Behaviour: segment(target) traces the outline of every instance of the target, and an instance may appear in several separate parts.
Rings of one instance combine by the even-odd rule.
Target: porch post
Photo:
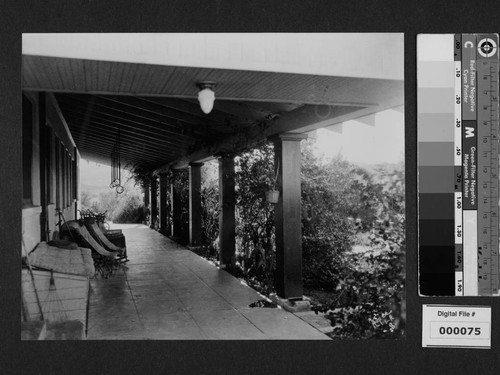
[[[235,165],[233,156],[224,156],[219,159],[219,203],[220,207],[219,226],[220,262],[222,269],[228,265],[233,265],[235,261],[235,204],[236,200],[235,193]]]
[[[160,231],[168,235],[169,234],[168,221],[168,213],[167,190],[167,175],[163,173],[160,176],[160,199],[159,203],[160,221]]]
[[[145,182],[143,186],[144,194],[144,206],[147,208],[149,206],[150,202],[149,195],[150,195],[149,186],[149,181],[147,182]]]
[[[151,213],[150,228],[155,229],[156,227],[156,223],[157,219],[156,219],[158,211],[157,192],[157,178],[156,176],[152,176],[150,182],[151,198],[150,196],[151,202]]]
[[[275,287],[279,297],[289,299],[302,299],[303,294],[302,283],[301,202],[301,157],[300,140],[307,138],[307,134],[283,133],[272,138],[275,150],[275,172],[279,167],[277,183],[277,188],[280,192],[280,196],[275,208],[276,246],[276,274]]]
[[[179,171],[173,170],[173,176],[172,181],[170,186],[171,190],[170,199],[171,197],[171,213],[172,217],[171,228],[171,237],[182,238],[181,227],[181,215],[182,211],[181,202],[181,191],[179,191],[177,181],[179,177]]]
[[[202,214],[201,197],[201,167],[204,163],[190,163],[189,166],[189,242],[190,246],[200,246],[201,244]]]

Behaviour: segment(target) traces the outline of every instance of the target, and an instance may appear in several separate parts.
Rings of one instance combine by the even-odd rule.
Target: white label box
[[[462,348],[474,348],[491,349],[491,307],[487,306],[433,305],[423,305],[422,332],[422,346],[430,348],[435,347]]]

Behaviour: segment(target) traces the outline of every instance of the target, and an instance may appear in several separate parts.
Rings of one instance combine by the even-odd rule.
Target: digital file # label
[[[491,349],[491,307],[481,306],[432,305],[423,305],[422,332],[422,347],[476,348]]]

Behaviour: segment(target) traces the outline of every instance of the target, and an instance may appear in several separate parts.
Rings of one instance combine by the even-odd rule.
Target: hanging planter
[[[275,190],[268,190],[270,191],[266,191],[266,199],[268,203],[270,203],[274,204],[278,203],[279,197],[279,191]]]
[[[268,203],[274,204],[278,203],[280,193],[279,192],[276,188],[276,183],[278,178],[279,172],[279,165],[278,163],[275,176],[274,176],[272,188],[270,190],[266,191],[266,199]]]

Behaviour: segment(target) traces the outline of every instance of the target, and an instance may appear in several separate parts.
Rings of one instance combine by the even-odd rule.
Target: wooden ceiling
[[[122,166],[140,166],[155,169],[174,163],[181,159],[194,161],[198,157],[209,157],[224,140],[240,135],[246,136],[251,134],[254,141],[271,135],[274,130],[299,132],[333,124],[403,104],[403,81],[267,72],[166,66],[25,55],[22,60],[23,89],[28,90],[53,92],[82,157],[108,163],[119,132],[122,155]],[[202,112],[198,103],[196,82],[208,80],[217,82],[214,110],[207,116]],[[304,123],[294,121],[296,117],[302,119]],[[305,113],[313,114],[306,118]],[[327,115],[322,115],[327,108]]]
[[[267,103],[261,108],[254,108],[259,103],[254,103],[250,106],[233,102],[218,102],[216,107],[223,107],[225,111],[215,110],[208,116],[202,113],[197,102],[184,99],[127,96],[76,94],[58,93],[55,97],[82,156],[88,158],[108,159],[120,132],[120,142],[123,166],[146,165],[154,169],[194,151],[199,148],[205,147],[235,133],[263,122],[275,113],[270,109],[277,110],[284,106],[280,104],[273,108]],[[232,112],[237,113],[242,111],[245,116],[237,117]]]

